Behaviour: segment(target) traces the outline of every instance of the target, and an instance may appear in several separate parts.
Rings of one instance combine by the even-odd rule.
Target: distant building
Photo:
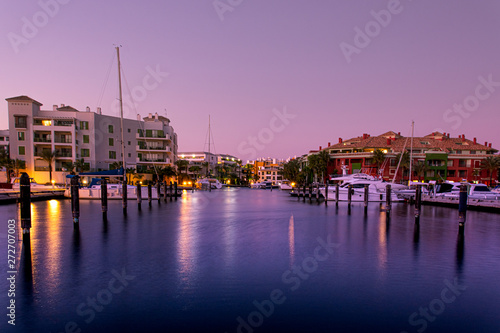
[[[271,181],[275,185],[281,184],[282,178],[281,172],[283,168],[283,164],[287,161],[282,160],[267,158],[260,158],[254,161],[248,161],[248,163],[253,165],[253,173],[256,177],[256,182]]]
[[[479,144],[475,138],[472,140],[466,139],[464,134],[452,139],[451,134],[435,132],[423,137],[413,137],[413,143],[412,154],[414,163],[421,162],[426,164],[426,173],[419,176],[424,180],[444,180],[457,181],[466,180],[470,182],[477,181],[488,183],[489,177],[486,170],[481,170],[481,161],[499,151],[491,147],[491,143]],[[397,155],[404,150],[410,151],[411,145],[411,138],[402,136],[392,131],[373,137],[368,134],[346,140],[340,138],[338,143],[325,148],[330,154],[331,161],[328,168],[329,174],[342,173],[343,168],[349,173],[355,173],[362,172],[376,176],[378,171],[385,180],[392,180],[395,175],[397,181],[402,180],[402,172],[401,167],[396,176],[396,171],[398,163]],[[373,152],[378,149],[382,150],[386,155],[385,161],[380,165],[380,171],[377,170],[377,166],[373,161]],[[420,177],[414,174],[411,179],[415,180]],[[404,179],[408,181],[409,175],[405,174]]]
[[[70,165],[77,160],[84,159],[85,166],[91,171],[108,170],[112,164],[116,164],[122,161],[121,129],[121,121],[119,117],[103,115],[100,107],[93,113],[88,106],[85,111],[79,111],[72,107],[63,104],[53,106],[52,110],[41,110],[42,104],[26,95],[6,99],[8,103],[10,147],[11,158],[17,158],[25,161],[28,174],[40,183],[50,182],[48,163],[40,158],[43,150],[56,151],[56,157],[52,164],[53,173],[52,178],[59,183],[64,182],[64,177],[72,169]],[[142,120],[139,115],[137,120],[123,119],[125,150],[125,161],[127,168],[136,168],[139,172],[169,165],[174,165],[177,153],[177,136],[168,118],[150,114]]]
[[[9,150],[9,136],[10,134],[8,129],[6,130],[0,130],[0,150],[2,150],[8,152]]]
[[[231,170],[239,177],[241,173],[241,160],[233,155],[223,154],[216,154],[205,152],[181,152],[177,155],[179,160],[185,160],[189,162],[189,167],[195,166],[199,166],[200,170],[199,175],[204,176],[208,174],[219,176],[224,173],[221,169],[224,166],[230,166]],[[194,173],[188,171],[188,174],[194,176]],[[209,170],[205,166],[207,162],[208,163]]]

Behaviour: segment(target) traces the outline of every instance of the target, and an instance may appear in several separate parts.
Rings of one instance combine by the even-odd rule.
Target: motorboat
[[[222,187],[222,185],[217,179],[213,178],[204,178],[202,179],[198,179],[195,184],[196,188],[204,190],[213,189],[221,189]]]
[[[280,184],[279,183],[279,188],[282,190],[292,190],[295,183],[291,182],[287,180],[282,180]]]
[[[376,179],[372,176],[364,174],[356,174],[347,176],[333,178],[333,180],[342,181],[342,182],[339,186],[339,201],[348,201],[348,189],[350,184],[352,187],[351,201],[364,201],[365,186],[368,186],[368,201],[373,202],[386,202],[386,186],[390,184],[392,189],[391,196],[391,201],[401,201],[405,198],[399,197],[397,191],[408,188],[404,185],[388,183],[384,181]],[[336,185],[329,185],[327,196],[325,191],[326,187],[322,187],[319,189],[321,194],[330,201],[336,200]]]
[[[492,192],[496,193],[500,193],[500,185],[498,185],[490,191],[492,191]]]
[[[35,178],[30,178],[30,189],[33,190],[50,190],[59,189],[62,187],[55,185],[51,185],[39,184],[33,179]],[[20,188],[20,177],[16,177],[11,180],[12,188],[13,190],[18,191]]]
[[[79,187],[79,199],[101,199],[101,187],[100,181],[96,183],[92,183],[87,187]],[[113,200],[122,200],[123,188],[122,184],[114,183],[107,183],[107,198]],[[137,186],[127,185],[127,200],[137,200]],[[141,186],[141,197],[143,201],[148,199],[148,186]],[[152,199],[157,200],[158,196],[157,188],[153,186],[152,189]],[[64,196],[67,197],[71,197],[71,187],[68,187],[65,191]]]

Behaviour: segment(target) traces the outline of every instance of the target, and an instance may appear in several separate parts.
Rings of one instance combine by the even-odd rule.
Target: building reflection
[[[195,254],[196,240],[194,234],[192,220],[196,219],[199,213],[197,209],[193,207],[193,202],[192,198],[183,198],[180,206],[179,225],[179,234],[177,242],[177,250],[178,266],[179,280],[186,284],[190,284],[190,279],[196,264],[195,261]]]
[[[289,221],[288,235],[289,241],[290,265],[291,266],[293,266],[295,261],[295,250],[294,231],[294,218],[292,214]]]
[[[379,217],[378,236],[378,265],[379,269],[385,273],[385,271],[387,268],[387,241],[389,229],[389,224],[386,220],[386,214],[380,213]]]

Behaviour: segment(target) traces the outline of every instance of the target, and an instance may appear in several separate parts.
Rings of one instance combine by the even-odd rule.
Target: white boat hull
[[[79,188],[79,199],[90,199],[101,200],[101,188]],[[121,188],[107,188],[107,196],[108,200],[122,200],[122,193],[123,193]],[[137,188],[129,186],[127,190],[127,200],[137,200]],[[148,200],[148,187],[141,187],[141,196],[142,200]],[[156,200],[158,199],[157,190],[154,186],[152,189],[152,199]],[[64,197],[71,197],[71,193],[69,188],[65,190]]]
[[[386,192],[376,192],[370,191],[368,197],[368,202],[386,202]],[[364,202],[364,189],[354,189],[351,197],[351,202]],[[328,196],[325,196],[325,188],[320,188],[320,193],[329,201],[336,201],[336,187],[328,187]],[[348,201],[348,190],[340,188],[339,191],[339,201]],[[403,199],[399,198],[396,193],[392,192],[391,195],[391,202],[403,201]]]

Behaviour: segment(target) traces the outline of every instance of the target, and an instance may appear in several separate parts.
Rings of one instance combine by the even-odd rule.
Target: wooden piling
[[[388,184],[386,186],[386,211],[387,215],[390,215],[392,206],[391,201],[391,186],[392,185]]]
[[[338,207],[339,201],[339,189],[340,187],[338,183],[335,185],[336,187],[335,195],[336,207]]]
[[[136,194],[137,198],[138,210],[141,210],[142,198],[142,187],[140,181],[137,181],[136,188]]]
[[[352,184],[349,184],[348,187],[348,205],[350,206],[352,202],[352,194],[353,190],[352,188]]]
[[[167,185],[168,187],[166,180],[164,183],[164,201],[166,204],[168,199],[167,196]]]
[[[152,205],[152,184],[150,183],[148,183],[148,204],[150,208]]]
[[[125,176],[124,179],[122,182],[122,202],[123,214],[126,215],[127,213],[127,201],[128,197],[127,188],[127,181]]]
[[[177,182],[174,182],[174,192],[175,200],[177,201],[178,198],[176,197],[178,197],[177,192],[178,186]]]
[[[71,202],[72,210],[73,222],[74,228],[78,228],[79,226],[80,208],[79,205],[79,176],[75,176],[71,178],[70,187],[71,185]]]
[[[467,206],[468,192],[467,194],[468,189],[466,184],[462,184],[460,187],[459,200],[459,217],[458,215],[459,229],[462,233],[463,232],[466,219]]]
[[[364,214],[367,215],[368,206],[369,198],[369,186],[367,183],[364,187]]]
[[[173,191],[173,184],[174,183],[170,182],[169,187],[169,193],[170,201],[174,200],[173,199],[172,195]]]
[[[328,182],[326,182],[325,187],[325,205],[327,205],[328,197]]]
[[[107,220],[108,203],[107,196],[107,183],[106,179],[102,179],[101,182],[101,202],[102,212],[102,216],[104,220]]]
[[[415,223],[419,223],[421,210],[421,199],[422,189],[420,185],[417,185],[416,191],[415,194]]]
[[[20,196],[19,203],[20,201],[21,221],[21,225],[23,236],[23,243],[29,244],[30,240],[31,218],[31,202],[30,181],[28,173],[22,172],[20,179]]]
[[[156,186],[157,190],[157,198],[158,204],[161,204],[161,183],[158,179]]]
[[[306,198],[306,183],[304,183],[303,190],[303,202],[305,202]]]

